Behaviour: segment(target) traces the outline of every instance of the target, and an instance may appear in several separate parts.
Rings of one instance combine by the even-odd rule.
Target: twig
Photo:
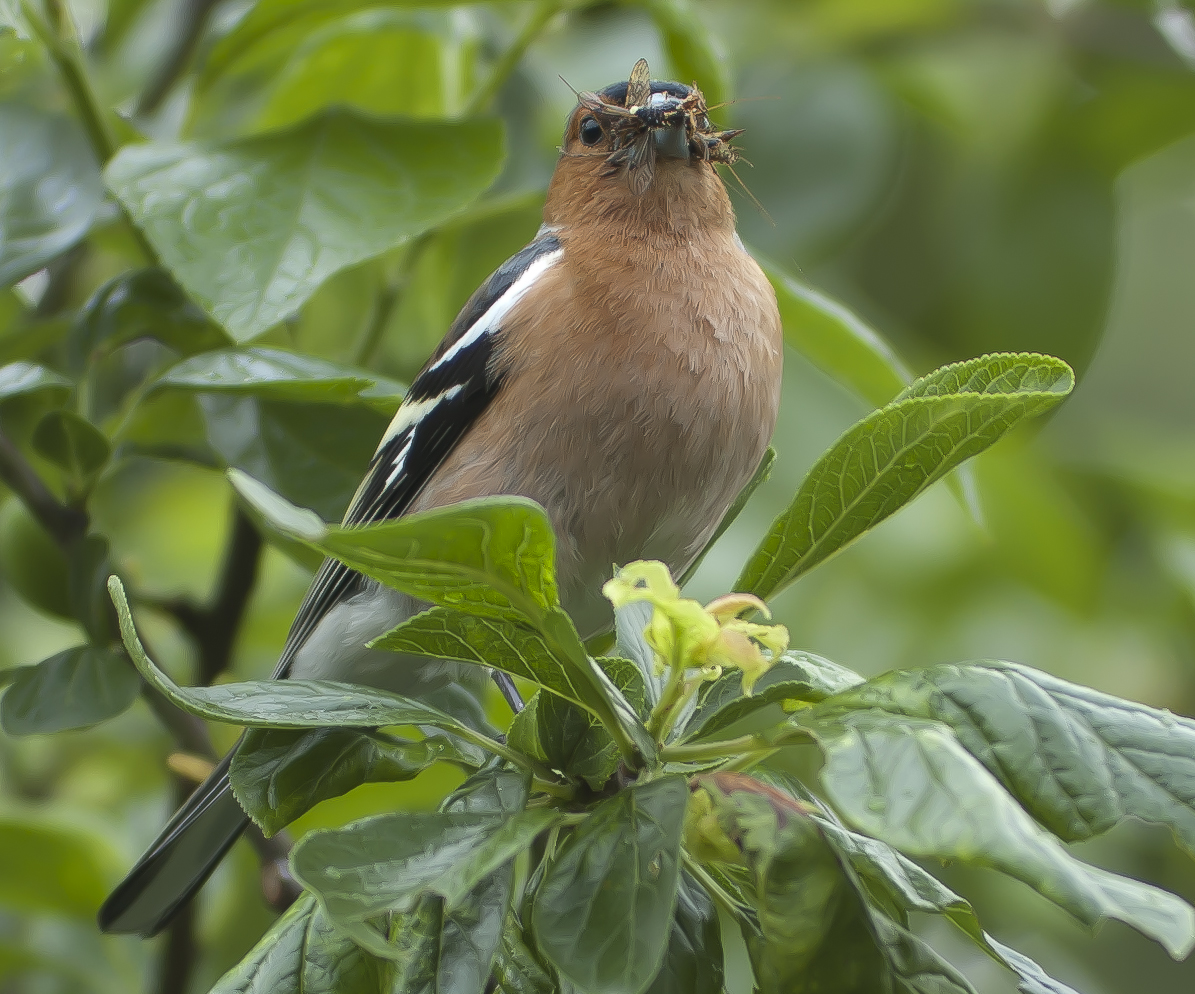
[[[65,549],[72,547],[85,536],[89,521],[85,512],[62,504],[51,492],[14,443],[0,429],[0,477],[17,495],[46,531]]]
[[[34,4],[27,2],[23,6],[28,20],[55,63],[100,165],[106,165],[116,152],[117,144],[84,66],[83,56],[70,15],[61,0],[46,0],[46,8],[52,21],[48,24]],[[158,259],[155,251],[121,204],[121,211],[138,246],[151,264],[158,265]]]
[[[487,78],[472,95],[464,111],[465,116],[474,116],[485,112],[506,81],[516,68],[527,50],[551,20],[562,8],[561,0],[540,0],[529,16],[520,33],[500,57]]]
[[[263,540],[252,522],[238,505],[234,508],[232,525],[214,601],[206,607],[200,607],[188,600],[180,599],[158,602],[143,597],[143,602],[151,603],[173,616],[195,642],[200,654],[197,683],[208,686],[228,667],[234,643],[258,575]]]
[[[188,0],[178,14],[178,26],[168,55],[158,67],[137,102],[135,114],[141,116],[153,114],[168,95],[188,67],[195,49],[207,26],[210,15],[220,0]]]

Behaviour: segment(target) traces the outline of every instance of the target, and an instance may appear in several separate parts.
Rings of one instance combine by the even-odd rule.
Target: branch
[[[156,111],[189,66],[194,51],[207,26],[210,15],[220,0],[187,0],[178,14],[178,26],[168,55],[158,67],[138,100],[135,112],[137,116],[151,115]]]
[[[234,516],[214,601],[206,607],[201,607],[188,600],[183,599],[155,602],[149,598],[142,598],[143,603],[149,603],[170,614],[195,642],[199,652],[199,668],[197,682],[205,686],[210,685],[229,666],[232,650],[251,594],[256,582],[264,543],[260,534],[238,504],[234,508]]]
[[[87,514],[81,510],[64,505],[51,492],[14,443],[0,429],[0,477],[17,495],[46,531],[66,550],[85,536],[89,522]]]
[[[541,0],[531,12],[519,34],[498,60],[487,79],[472,95],[464,111],[464,116],[475,116],[485,112],[504,84],[517,67],[526,51],[562,7],[560,0]]]

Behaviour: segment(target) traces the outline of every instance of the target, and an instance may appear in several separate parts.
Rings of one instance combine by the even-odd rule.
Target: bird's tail
[[[108,898],[97,915],[101,931],[115,933],[138,933],[147,937],[158,933],[202,885],[247,825],[248,819],[233,795],[229,779],[229,768],[234,749],[228,754],[182,806],[131,871]]]

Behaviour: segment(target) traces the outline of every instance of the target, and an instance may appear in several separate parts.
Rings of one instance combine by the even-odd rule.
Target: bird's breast
[[[755,262],[729,237],[718,244],[688,244],[668,253],[641,246],[634,252],[572,253],[566,240],[564,259],[511,315],[498,360],[504,387],[436,477],[456,482],[420,498],[419,505],[431,506],[485,493],[518,493],[535,499],[549,511],[559,538],[558,567],[562,596],[584,635],[601,629],[609,615],[599,590],[612,565],[643,558],[660,559],[678,573],[695,557],[762,457],[776,422],[781,366],[780,326],[773,291]]]

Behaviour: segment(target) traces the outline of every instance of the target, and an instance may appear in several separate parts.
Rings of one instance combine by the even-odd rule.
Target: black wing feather
[[[344,525],[356,525],[396,518],[404,513],[430,477],[488,405],[501,387],[501,377],[492,369],[494,342],[492,334],[481,335],[454,356],[451,362],[437,366],[438,361],[462,339],[535,261],[561,248],[558,239],[550,233],[537,238],[500,266],[466,303],[446,335],[409,388],[404,406],[444,398],[413,424],[383,441],[373,457],[368,471],[345,516]],[[334,560],[328,560],[320,567],[294,621],[274,676],[284,678],[296,653],[328,611],[360,590],[365,578]],[[406,448],[400,472],[393,474],[394,463]],[[455,387],[461,388],[449,399],[444,394]]]

